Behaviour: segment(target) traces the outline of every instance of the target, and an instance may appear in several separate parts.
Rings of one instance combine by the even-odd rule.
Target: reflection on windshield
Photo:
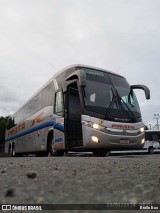
[[[111,89],[112,88],[111,85],[109,85],[102,83],[93,81],[89,81],[87,82],[87,86],[85,89],[85,95],[86,93],[85,101],[85,105],[88,106],[96,106],[108,108],[110,104],[113,99],[113,93]],[[139,112],[139,107],[138,102],[134,93],[135,92],[130,93],[130,90],[122,87],[115,87],[115,88],[117,91],[122,100],[115,104],[114,104],[113,108],[117,109],[118,108],[127,110],[127,107],[124,105],[126,104],[132,111],[136,111]]]
[[[122,109],[125,109],[125,111],[127,106],[131,111],[138,111],[138,112],[140,111],[137,99],[133,91],[131,93],[130,90],[122,87],[115,87],[116,91],[117,89],[118,94],[121,99],[120,101]],[[124,105],[125,103],[125,107]]]
[[[109,105],[112,100],[113,96],[111,89],[111,85],[108,85],[103,83],[92,81],[88,81],[87,83],[87,87],[85,89],[85,95],[86,93],[85,101],[85,105],[88,106],[96,106],[108,108]]]

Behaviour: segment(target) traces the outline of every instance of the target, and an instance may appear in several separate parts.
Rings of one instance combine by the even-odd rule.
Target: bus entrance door
[[[65,109],[65,127],[66,143],[66,147],[70,148],[79,147],[83,145],[82,138],[82,134],[81,115],[81,107],[79,94],[78,90],[77,83],[71,83],[73,84],[68,85],[67,89]]]

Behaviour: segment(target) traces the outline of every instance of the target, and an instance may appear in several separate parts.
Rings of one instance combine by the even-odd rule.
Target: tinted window
[[[10,116],[7,121],[7,130],[8,130],[15,126],[14,117],[12,116]]]
[[[85,73],[86,71],[86,76],[87,80],[100,82],[103,83],[111,85],[112,83],[111,81],[108,73],[99,71],[97,70],[88,69],[84,69]]]
[[[54,85],[52,81],[50,84],[45,87],[42,91],[42,97],[43,95],[42,102],[42,108],[46,107],[47,106],[53,106],[54,91]]]
[[[25,105],[24,110],[24,119],[25,119],[31,116],[35,113],[39,111],[41,108],[42,97],[42,93],[40,93],[32,99]]]
[[[21,109],[17,112],[14,114],[14,123],[17,124],[23,121],[24,117],[24,108]]]
[[[55,111],[54,109],[55,113],[55,114],[62,115],[63,115],[63,105],[62,92],[60,91],[56,93],[55,96]]]
[[[113,84],[113,85],[117,87],[130,88],[130,86],[126,79],[123,77],[111,74],[110,75],[111,80]]]

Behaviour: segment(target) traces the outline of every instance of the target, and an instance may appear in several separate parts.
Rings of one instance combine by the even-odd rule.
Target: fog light
[[[92,138],[92,141],[98,143],[99,141],[97,137],[95,136],[90,137]]]
[[[146,139],[142,139],[141,144],[144,144],[145,140]]]

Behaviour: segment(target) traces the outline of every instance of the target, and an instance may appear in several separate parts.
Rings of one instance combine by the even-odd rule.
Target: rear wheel
[[[53,132],[51,132],[50,134],[49,132],[47,144],[48,144],[48,152],[50,156],[63,156],[64,154],[64,150],[55,150],[53,140]]]
[[[15,157],[16,156],[15,145],[14,143],[12,146],[12,157]]]
[[[12,144],[10,144],[9,147],[9,156],[12,157]]]
[[[14,144],[16,143],[12,144],[12,157],[23,157],[23,153],[16,153],[16,144]]]
[[[98,149],[93,151],[93,155],[97,157],[102,157],[106,156],[109,152],[108,150],[102,150],[104,149],[100,150],[102,149]]]

